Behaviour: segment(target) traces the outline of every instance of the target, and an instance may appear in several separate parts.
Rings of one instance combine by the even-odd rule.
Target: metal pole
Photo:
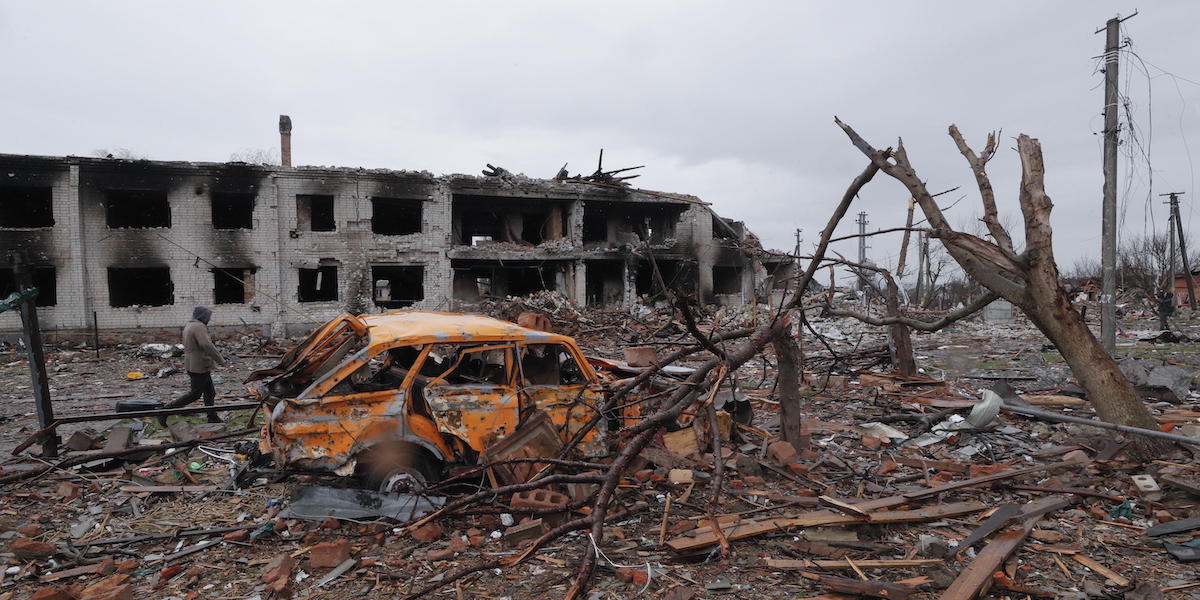
[[[100,345],[98,329],[98,319],[97,312],[93,310],[93,338],[95,354],[96,358],[100,358]]]
[[[1103,173],[1104,177],[1102,214],[1102,268],[1101,313],[1101,341],[1105,350],[1111,354],[1115,351],[1116,316],[1115,312],[1116,276],[1116,200],[1117,178],[1118,110],[1118,69],[1121,20],[1119,16],[1106,22],[1106,41],[1104,59],[1105,81],[1104,133]]]
[[[41,335],[36,307],[36,296],[28,298],[20,304],[20,312],[22,323],[22,339],[26,348],[39,429],[47,428],[55,420],[50,396]],[[18,289],[25,290],[33,288],[31,269],[20,252],[14,252],[9,255]],[[42,440],[42,457],[52,458],[58,456],[58,445],[60,438],[56,435],[51,435]]]
[[[866,264],[866,227],[868,223],[866,212],[859,212],[857,221],[859,237],[858,240],[858,264]],[[865,282],[861,273],[858,280],[858,289],[860,292],[866,289]]]

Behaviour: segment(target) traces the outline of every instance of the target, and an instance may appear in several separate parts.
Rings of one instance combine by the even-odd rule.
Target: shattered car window
[[[560,344],[526,344],[522,346],[521,365],[524,385],[576,385],[584,382],[585,378],[577,362],[568,350]]]
[[[509,350],[511,345],[497,345],[469,347],[446,345],[458,352],[451,362],[449,356],[442,364],[448,363],[452,365],[436,376],[435,381],[442,384],[481,384],[506,385],[509,380]],[[427,365],[441,347],[435,346],[426,362]]]

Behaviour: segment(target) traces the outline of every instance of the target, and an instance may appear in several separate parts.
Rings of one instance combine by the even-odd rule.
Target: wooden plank
[[[1035,406],[1077,406],[1086,404],[1086,400],[1072,396],[1049,394],[1051,395],[1028,395],[1021,397],[1028,403]]]
[[[766,567],[778,569],[807,569],[816,568],[824,570],[850,570],[855,566],[865,569],[879,569],[920,567],[938,565],[946,563],[943,559],[907,559],[853,560],[853,567],[850,562],[843,560],[808,560],[766,559]]]
[[[916,590],[915,586],[906,584],[854,579],[799,571],[800,576],[818,581],[833,591],[852,594],[869,596],[891,600],[905,600]]]
[[[1125,587],[1130,584],[1130,580],[1111,570],[1093,559],[1082,554],[1074,554],[1070,557],[1077,562],[1087,567],[1093,571],[1112,581],[1119,587]]]
[[[939,600],[970,600],[987,591],[992,582],[992,574],[1002,566],[1004,562],[1019,546],[1029,533],[1023,527],[1006,531],[996,536],[993,541],[983,548],[972,563],[962,571],[949,587],[939,596]]]
[[[989,589],[993,581],[992,574],[999,569],[1024,541],[1038,519],[1048,513],[1070,505],[1075,499],[1070,497],[1049,497],[1026,504],[1020,514],[1023,519],[1022,526],[1003,531],[981,550],[969,566],[961,571],[958,577],[939,595],[939,600],[972,600]]]
[[[943,460],[934,460],[898,455],[890,455],[885,457],[885,460],[889,459],[896,463],[914,467],[932,469],[962,473],[966,473],[969,469],[969,465],[960,462]]]
[[[785,528],[872,523],[901,523],[927,521],[985,510],[988,506],[981,502],[962,502],[906,511],[885,511],[872,513],[869,519],[842,514],[831,511],[814,511],[794,517],[784,517],[753,521],[743,521],[721,528],[726,538],[731,541],[760,535]],[[715,545],[719,540],[711,527],[701,527],[685,533],[683,537],[667,541],[666,545],[675,552],[686,552]]]
[[[218,490],[218,487],[214,485],[194,485],[190,486],[168,485],[152,485],[146,486],[128,485],[119,487],[121,492],[136,493],[170,493],[193,492],[209,492]]]
[[[62,579],[97,573],[100,572],[102,565],[99,563],[77,567],[43,575],[39,579],[40,582],[50,582]]]
[[[1012,517],[1018,513],[1021,507],[1016,504],[1007,504],[1000,507],[990,516],[974,531],[958,545],[952,555],[957,555],[976,543],[1004,527]]]
[[[1160,475],[1158,479],[1169,486],[1185,491],[1196,496],[1200,496],[1200,481],[1190,480],[1168,475]]]
[[[1038,473],[1080,464],[1072,461],[1062,461],[1039,466],[1007,470],[992,474],[894,496],[854,503],[856,507],[870,511],[875,511],[938,495],[944,492],[1003,480],[1034,473]],[[723,530],[730,541],[760,535],[786,527],[805,526],[838,525],[865,522],[860,519],[841,514],[831,510],[810,512],[802,516],[788,519],[773,519],[744,523],[729,531]],[[714,545],[717,541],[710,528],[699,528],[688,532],[683,537],[670,540],[665,544],[675,552],[687,552]],[[879,521],[873,518],[870,522],[911,522],[907,521]]]
[[[868,511],[841,500],[836,499],[828,496],[823,495],[818,497],[818,501],[822,504],[845,514],[862,518],[868,518],[870,514]]]

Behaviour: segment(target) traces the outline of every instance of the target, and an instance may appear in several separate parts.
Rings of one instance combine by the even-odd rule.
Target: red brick
[[[223,540],[231,542],[244,542],[248,540],[250,534],[249,530],[243,529],[241,530],[231,531],[223,535]]]
[[[428,523],[409,532],[412,538],[420,542],[428,542],[439,538],[443,535],[444,531],[442,527],[435,523]]]
[[[765,485],[765,481],[763,477],[757,476],[747,475],[742,477],[742,479],[747,485],[754,486],[760,486]]]
[[[64,481],[60,483],[56,489],[56,493],[63,501],[69,501],[82,495],[81,488],[78,484]]]
[[[873,450],[878,449],[883,445],[883,440],[877,436],[863,435],[861,439],[862,444],[868,448]]]
[[[971,465],[968,470],[968,477],[973,478],[980,477],[997,473],[1010,469],[1009,465],[1001,464],[994,464],[990,465]]]
[[[467,542],[460,537],[455,537],[450,540],[448,547],[451,551],[458,553],[465,552],[468,548]]]
[[[645,585],[648,580],[648,574],[645,568],[619,568],[616,575],[623,581],[636,585]]]
[[[310,568],[330,568],[335,567],[350,558],[350,540],[341,540],[334,542],[325,542],[312,547],[308,554],[308,564]]]
[[[39,524],[33,523],[19,527],[16,531],[23,536],[31,538],[35,538],[42,535],[44,532],[44,528]]]
[[[546,490],[530,490],[513,494],[510,501],[510,505],[516,509],[564,509],[570,500],[567,495]]]
[[[80,596],[80,600],[133,600],[133,585],[124,583],[130,575],[124,574],[117,574],[102,580],[85,588]]]
[[[157,582],[154,587],[159,588],[163,587],[173,578],[185,569],[182,565],[174,565],[172,566],[168,566],[162,569],[159,573]]]
[[[17,537],[10,545],[9,550],[20,560],[42,560],[53,556],[57,549],[51,544],[22,537]]]
[[[266,568],[260,578],[261,581],[268,583],[281,579],[286,581],[290,579],[292,571],[295,565],[294,559],[288,553],[283,553],[278,555],[267,564]]]
[[[113,574],[117,568],[116,561],[111,557],[106,557],[99,562],[97,574],[104,576]]]
[[[482,547],[491,539],[487,536],[479,535],[469,537],[469,542],[471,546],[476,547]]]
[[[116,571],[120,573],[130,573],[138,568],[138,561],[135,559],[131,559],[120,562],[116,567]]]
[[[780,440],[770,444],[767,449],[768,456],[777,463],[785,465],[796,461],[798,454],[794,447],[790,443]]]
[[[801,475],[805,475],[809,472],[809,467],[801,463],[796,462],[792,462],[787,465],[788,470],[795,474]]]
[[[450,559],[454,556],[454,552],[448,548],[446,549],[438,550],[431,552],[426,555],[426,558],[431,561],[441,561]]]
[[[654,473],[654,471],[650,469],[643,469],[645,470],[638,471],[633,474],[634,479],[638,481],[643,483],[648,481]]]
[[[327,530],[335,530],[340,528],[341,524],[339,520],[332,517],[328,517],[321,522],[320,527]]]
[[[30,598],[30,600],[75,600],[76,596],[70,588],[63,586],[48,586],[39,588]]]

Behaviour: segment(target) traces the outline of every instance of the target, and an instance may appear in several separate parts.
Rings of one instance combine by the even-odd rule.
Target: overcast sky
[[[977,148],[991,129],[1003,129],[1002,148],[990,167],[1003,212],[1016,213],[1017,165],[1013,136],[1026,132],[1044,145],[1059,264],[1099,254],[1103,77],[1095,68],[1105,40],[1094,32],[1111,16],[1132,14],[1136,4],[1104,1],[1070,2],[487,2],[0,2],[0,153],[89,156],[97,148],[123,147],[151,159],[221,161],[244,149],[277,149],[277,115],[292,116],[295,163],[477,173],[488,162],[533,176],[550,178],[565,161],[572,172],[593,170],[599,148],[605,148],[605,167],[646,165],[638,186],[699,195],[723,215],[745,221],[771,248],[791,248],[798,227],[808,248],[864,159],[832,122],[837,114],[879,147],[903,137],[918,171],[934,192],[961,185],[945,202],[967,196],[948,213],[957,225],[978,216],[978,195],[969,171],[945,131],[954,122]],[[1200,2],[1183,0],[1146,5],[1123,29],[1140,59],[1123,53],[1121,78],[1140,143],[1128,142],[1136,161],[1122,154],[1121,205],[1123,235],[1139,235],[1166,220],[1159,192],[1184,191],[1184,224],[1197,226],[1194,162],[1200,158]],[[851,211],[868,211],[871,229],[901,226],[907,195],[899,184],[880,174]],[[872,237],[871,259],[894,265],[899,236]],[[837,245],[849,257],[857,250],[853,241]]]

